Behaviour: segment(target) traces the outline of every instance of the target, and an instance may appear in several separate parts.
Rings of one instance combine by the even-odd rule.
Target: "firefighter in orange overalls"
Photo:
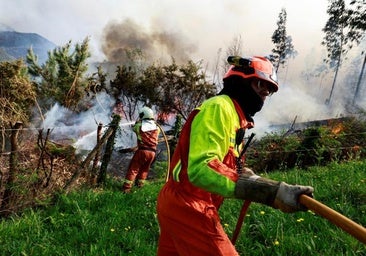
[[[168,182],[164,185],[159,194],[157,204],[157,213],[160,229],[160,234],[157,255],[162,256],[184,255],[191,256],[205,256],[209,255],[222,256],[238,255],[237,251],[224,231],[219,219],[218,210],[224,198],[233,198],[244,199],[264,204],[279,209],[284,212],[293,212],[307,209],[298,203],[298,195],[303,194],[312,195],[313,188],[309,186],[293,185],[264,178],[257,175],[250,169],[244,167],[242,173],[238,175],[237,168],[241,159],[237,159],[242,146],[244,131],[253,127],[254,123],[252,118],[256,112],[260,111],[267,97],[278,90],[277,78],[273,67],[270,61],[264,57],[257,56],[246,58],[231,56],[227,59],[232,65],[223,79],[224,85],[222,90],[218,95],[207,100],[190,114],[183,128],[176,148],[172,158]]]
[[[138,187],[142,187],[148,175],[150,167],[154,160],[158,142],[159,129],[154,119],[154,114],[152,110],[148,107],[143,107],[139,112],[139,119],[133,127],[133,131],[136,133],[137,139],[137,144],[138,148],[131,160],[128,170],[126,174],[122,189],[124,193],[129,193],[135,182],[136,181]]]

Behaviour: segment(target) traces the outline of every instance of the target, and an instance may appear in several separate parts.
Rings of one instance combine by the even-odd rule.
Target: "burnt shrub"
[[[331,119],[321,124],[310,126],[300,130],[272,132],[266,134],[258,140],[252,143],[246,154],[246,165],[250,166],[254,171],[264,171],[283,170],[295,167],[301,168],[305,168],[316,165],[323,166],[333,162],[338,162],[363,159],[366,157],[366,123],[363,118],[352,118]]]

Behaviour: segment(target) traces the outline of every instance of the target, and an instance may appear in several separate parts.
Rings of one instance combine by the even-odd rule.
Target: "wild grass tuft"
[[[0,221],[0,255],[74,255],[132,255],[145,256],[156,255],[159,232],[155,209],[157,195],[165,179],[152,180],[143,188],[133,190],[132,194],[124,194],[120,192],[121,185],[119,180],[109,179],[104,188],[94,189],[84,189],[80,191],[59,195],[53,206],[27,210],[21,215]],[[252,203],[248,210],[241,232],[235,245],[241,255],[338,255],[357,256],[366,255],[366,246],[350,235],[323,218],[309,211],[287,214],[260,204]],[[263,176],[292,183],[311,185],[315,188],[314,198],[363,226],[366,226],[366,161],[360,162],[355,161],[342,164],[331,164],[325,167],[313,167],[304,169],[296,169],[260,174]],[[222,223],[228,235],[232,236],[243,201],[227,198],[220,210]]]

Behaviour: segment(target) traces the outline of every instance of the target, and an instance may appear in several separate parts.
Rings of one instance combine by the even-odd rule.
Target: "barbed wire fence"
[[[64,126],[60,127],[40,128],[16,126],[3,130],[8,135],[5,150],[0,151],[0,217],[8,214],[26,206],[29,201],[24,197],[35,197],[38,201],[42,199],[41,193],[45,195],[50,191],[60,190],[69,191],[73,184],[79,185],[84,184],[95,185],[101,170],[99,163],[107,142],[116,131],[119,125],[113,121],[107,125],[97,124],[95,136],[95,145],[93,149],[84,151],[84,156],[80,158],[76,157],[75,138],[70,139],[66,137],[56,136],[51,140],[52,134],[58,134],[59,130],[68,130]],[[316,165],[321,163],[321,158],[328,158],[334,160],[360,159],[365,157],[366,132],[356,128],[354,132],[344,132],[311,135],[284,132],[285,136],[279,136],[272,139],[267,138],[266,142],[261,144],[261,138],[256,139],[246,153],[247,164],[262,170],[270,170],[278,168],[288,168],[301,166],[301,161],[309,161]],[[325,145],[319,144],[307,147],[301,143],[304,141],[317,141],[321,139],[332,142]],[[286,145],[286,138],[294,137],[297,142],[291,146]],[[80,133],[79,139],[85,135],[83,131],[91,127],[75,127]],[[332,143],[340,138],[348,143]],[[308,160],[315,157],[316,160]],[[126,152],[130,150],[120,150]],[[12,199],[13,201],[6,201]]]
[[[46,131],[42,128],[41,129],[31,128],[22,128],[22,124],[18,123],[7,130],[9,139],[8,143],[9,150],[0,153],[0,217],[5,217],[27,206],[32,205],[48,196],[52,195],[57,191],[70,191],[75,183],[78,185],[88,184],[89,185],[96,185],[93,181],[98,180],[100,184],[106,181],[102,178],[96,177],[102,175],[109,163],[104,163],[105,169],[100,168],[98,173],[92,172],[94,165],[90,165],[92,161],[99,161],[99,156],[105,148],[106,144],[113,145],[114,137],[119,126],[120,116],[115,115],[111,123],[105,127],[106,129],[103,135],[101,133],[101,124],[98,125],[98,131],[95,139],[97,143],[84,159],[78,159],[75,153],[75,149],[72,144],[68,145],[62,144],[50,139],[51,133],[58,129],[53,128]]]

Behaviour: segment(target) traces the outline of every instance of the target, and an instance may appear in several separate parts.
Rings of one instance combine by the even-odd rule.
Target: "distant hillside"
[[[38,57],[39,63],[43,63],[48,57],[47,52],[57,47],[56,45],[43,37],[35,33],[24,33],[13,31],[4,31],[0,30],[0,61],[5,61],[15,59],[25,58],[27,54],[28,49],[32,48],[34,52]],[[4,29],[4,27],[1,28]]]
[[[6,50],[4,48],[0,48],[0,62],[3,61],[7,60],[5,61],[15,60],[15,57],[12,56],[8,54]]]
[[[12,32],[16,31],[12,28],[6,25],[7,24],[0,23],[0,32],[9,31],[14,31]]]

